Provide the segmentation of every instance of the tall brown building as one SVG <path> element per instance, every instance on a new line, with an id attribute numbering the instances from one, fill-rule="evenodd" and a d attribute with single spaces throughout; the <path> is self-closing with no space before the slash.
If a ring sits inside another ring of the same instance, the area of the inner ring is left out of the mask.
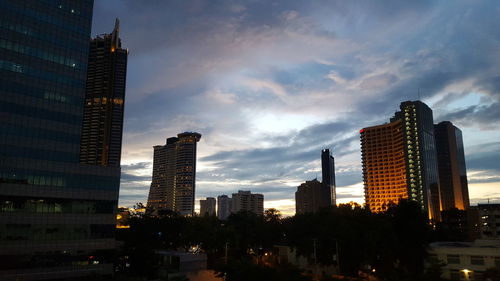
<path id="1" fill-rule="evenodd" d="M 192 132 L 179 133 L 177 137 L 168 138 L 166 145 L 154 146 L 153 174 L 147 206 L 151 211 L 164 210 L 170 210 L 175 211 L 182 215 L 193 215 L 194 211 L 195 189 L 196 159 L 196 143 L 201 139 L 201 134 Z"/>
<path id="2" fill-rule="evenodd" d="M 403 134 L 401 126 L 401 119 L 390 123 L 372 127 L 365 128 L 360 131 L 361 135 L 361 145 L 363 169 L 363 176 L 365 188 L 365 200 L 371 211 L 376 212 L 385 211 L 388 205 L 392 203 L 398 203 L 400 199 L 408 199 L 405 158 L 403 142 Z"/>
<path id="3" fill-rule="evenodd" d="M 117 19 L 112 33 L 98 36 L 90 42 L 90 46 L 86 86 L 80 154 L 80 162 L 86 164 L 108 166 L 119 166 L 121 153 L 124 108 L 126 73 L 128 51 L 122 48 L 119 36 L 119 20 Z"/>
<path id="4" fill-rule="evenodd" d="M 470 205 L 469 200 L 468 187 L 462 134 L 461 130 L 448 121 L 444 121 L 434 126 L 436 140 L 440 185 L 442 210 L 448 210 L 454 208 L 461 210 L 468 209 Z"/>
<path id="5" fill-rule="evenodd" d="M 315 180 L 305 182 L 298 186 L 297 190 L 295 194 L 296 208 L 296 214 L 312 213 L 316 212 L 321 208 L 332 206 L 331 198 L 330 193 L 331 190 L 329 185 L 324 183 L 319 182 L 316 178 Z"/>

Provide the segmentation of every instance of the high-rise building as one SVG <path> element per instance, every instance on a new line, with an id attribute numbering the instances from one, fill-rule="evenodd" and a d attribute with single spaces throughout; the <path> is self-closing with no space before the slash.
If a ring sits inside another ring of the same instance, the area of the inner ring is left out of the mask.
<path id="1" fill-rule="evenodd" d="M 330 205 L 336 205 L 336 193 L 335 170 L 335 163 L 334 158 L 331 154 L 329 149 L 323 149 L 321 154 L 322 170 L 322 183 L 328 186 L 330 189 L 329 195 L 330 199 Z"/>
<path id="2" fill-rule="evenodd" d="M 169 210 L 177 212 L 182 215 L 187 215 L 192 216 L 194 212 L 195 188 L 196 162 L 196 150 L 197 142 L 201 139 L 201 134 L 192 132 L 179 133 L 177 137 L 168 138 L 166 145 L 154 146 L 153 172 L 147 207 L 152 211 L 165 210 Z"/>
<path id="3" fill-rule="evenodd" d="M 114 30 L 109 34 L 105 34 L 97 37 L 90 42 L 90 46 L 86 86 L 80 156 L 81 163 L 108 166 L 119 166 L 120 162 L 122 138 L 125 91 L 127 61 L 128 51 L 122 48 L 119 36 L 119 20 L 116 19 Z"/>
<path id="4" fill-rule="evenodd" d="M 296 214 L 312 213 L 316 212 L 321 208 L 332 206 L 332 203 L 330 199 L 331 190 L 329 185 L 320 182 L 316 179 L 306 182 L 299 185 L 295 194 L 296 208 Z"/>
<path id="5" fill-rule="evenodd" d="M 434 126 L 438 162 L 442 210 L 448 210 L 455 208 L 462 210 L 468 209 L 470 205 L 469 200 L 468 187 L 465 162 L 462 134 L 461 130 L 448 121 L 444 121 Z"/>
<path id="6" fill-rule="evenodd" d="M 396 120 L 396 121 L 386 124 L 365 128 L 360 131 L 361 137 L 361 149 L 363 176 L 365 191 L 365 202 L 372 212 L 376 212 L 385 211 L 390 204 L 397 204 L 399 200 L 408 198 L 408 194 L 406 176 L 406 168 L 404 150 L 403 135 L 401 126 L 402 120 Z"/>
<path id="7" fill-rule="evenodd" d="M 216 199 L 212 197 L 208 197 L 205 199 L 200 200 L 200 216 L 206 216 L 204 215 L 214 216 L 216 213 Z"/>
<path id="8" fill-rule="evenodd" d="M 0 210 L 0 280 L 34 280 L 64 278 L 70 279 L 79 276 L 97 274 L 111 274 L 113 270 L 111 259 L 115 245 L 114 232 L 120 177 L 120 166 L 84 165 L 80 163 L 80 150 L 93 1 L 88 0 L 33 1 L 25 0 L 0 1 Z"/>
<path id="9" fill-rule="evenodd" d="M 362 156 L 366 202 L 372 210 L 380 211 L 383 205 L 389 202 L 397 203 L 398 198 L 407 198 L 419 202 L 422 207 L 428 214 L 429 220 L 440 221 L 440 204 L 439 181 L 432 110 L 425 104 L 419 101 L 407 101 L 400 104 L 400 109 L 391 120 L 391 123 L 360 130 L 361 136 Z M 406 196 L 402 190 L 401 180 L 406 180 Z M 405 177 L 400 176 L 404 173 Z"/>
<path id="10" fill-rule="evenodd" d="M 236 213 L 244 211 L 252 212 L 259 215 L 263 215 L 264 196 L 261 194 L 253 194 L 249 191 L 243 191 L 239 190 L 238 193 L 232 193 L 232 213 Z"/>
<path id="11" fill-rule="evenodd" d="M 229 216 L 231 213 L 232 203 L 232 199 L 226 195 L 221 195 L 217 197 L 217 215 L 218 219 L 222 220 L 226 220 Z"/>
<path id="12" fill-rule="evenodd" d="M 402 121 L 403 137 L 404 141 L 407 181 L 409 192 L 409 198 L 420 203 L 422 207 L 428 212 L 429 219 L 436 221 L 440 221 L 440 201 L 439 178 L 436 147 L 435 144 L 433 114 L 432 110 L 424 103 L 420 101 L 407 101 L 401 103 L 400 108 L 401 110 L 395 113 L 394 119 L 398 119 Z"/>

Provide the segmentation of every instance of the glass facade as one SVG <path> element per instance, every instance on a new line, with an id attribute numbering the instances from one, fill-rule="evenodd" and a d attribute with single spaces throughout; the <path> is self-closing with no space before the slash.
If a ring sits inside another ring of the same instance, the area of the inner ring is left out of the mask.
<path id="1" fill-rule="evenodd" d="M 420 203 L 422 207 L 428 212 L 429 219 L 436 221 L 440 221 L 440 196 L 438 166 L 434 132 L 433 114 L 431 109 L 424 103 L 420 101 L 407 101 L 400 104 L 401 111 L 395 113 L 395 116 L 390 120 L 393 121 L 398 119 L 402 121 L 403 137 L 405 156 L 409 198 Z"/>
<path id="2" fill-rule="evenodd" d="M 112 272 L 112 266 L 107 259 L 114 246 L 113 234 L 121 168 L 86 165 L 80 164 L 80 146 L 93 4 L 93 0 L 2 0 L 0 6 L 0 260 L 9 262 L 0 262 L 0 280 L 8 280 L 18 278 L 22 280 L 66 278 L 96 273 L 104 274 Z"/>

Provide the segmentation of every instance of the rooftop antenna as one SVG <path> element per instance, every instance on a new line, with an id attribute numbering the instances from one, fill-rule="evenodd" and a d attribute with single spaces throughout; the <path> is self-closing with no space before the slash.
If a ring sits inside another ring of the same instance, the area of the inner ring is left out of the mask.
<path id="1" fill-rule="evenodd" d="M 418 89 L 418 100 L 420 101 L 421 100 L 420 95 L 420 86 Z"/>

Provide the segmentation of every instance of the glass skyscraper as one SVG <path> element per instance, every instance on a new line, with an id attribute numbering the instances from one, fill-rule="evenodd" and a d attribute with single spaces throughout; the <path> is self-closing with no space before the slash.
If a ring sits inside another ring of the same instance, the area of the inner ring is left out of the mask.
<path id="1" fill-rule="evenodd" d="M 329 191 L 330 205 L 336 205 L 336 193 L 335 170 L 335 161 L 329 149 L 323 149 L 321 154 L 322 170 L 322 183 L 329 187 Z"/>
<path id="2" fill-rule="evenodd" d="M 470 207 L 466 169 L 463 142 L 461 130 L 448 121 L 444 121 L 434 125 L 437 152 L 439 167 L 440 190 L 441 194 L 442 210 L 448 210 L 454 208 L 464 210 Z"/>
<path id="3" fill-rule="evenodd" d="M 0 261 L 0 280 L 36 280 L 73 277 L 91 274 L 112 274 L 110 257 L 115 245 L 114 235 L 115 213 L 118 197 L 120 174 L 120 165 L 106 166 L 80 164 L 80 148 L 93 4 L 93 0 L 1 0 L 0 5 Z"/>

